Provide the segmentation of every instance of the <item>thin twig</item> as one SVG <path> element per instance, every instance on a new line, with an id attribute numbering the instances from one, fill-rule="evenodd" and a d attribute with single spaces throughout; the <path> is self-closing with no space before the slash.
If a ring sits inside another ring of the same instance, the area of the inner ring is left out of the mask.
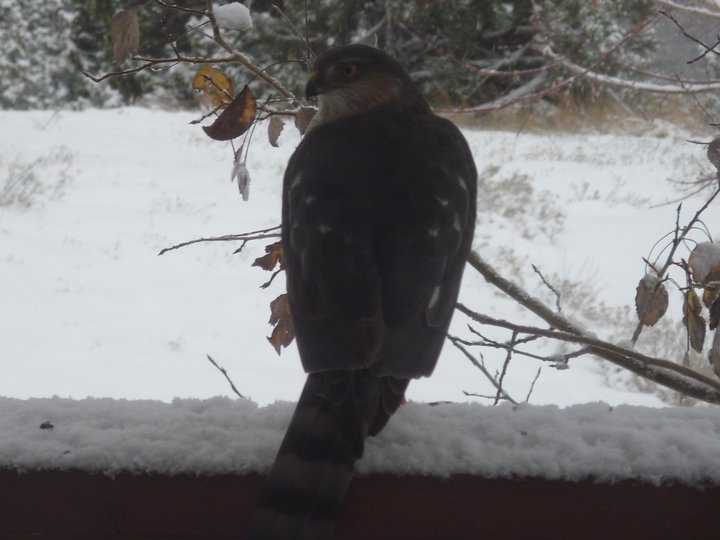
<path id="1" fill-rule="evenodd" d="M 516 338 L 513 343 L 504 343 L 493 340 L 483 335 L 470 325 L 468 325 L 469 331 L 481 338 L 482 341 L 470 341 L 457 338 L 463 345 L 495 348 L 507 351 L 511 349 L 513 354 L 522 356 L 543 362 L 548 362 L 552 363 L 557 362 L 555 358 L 538 355 L 516 348 L 520 344 L 524 344 L 541 339 L 542 336 L 528 336 L 520 338 Z"/>
<path id="2" fill-rule="evenodd" d="M 526 403 L 528 403 L 534 389 L 535 385 L 539 378 L 541 373 L 542 367 L 543 366 L 539 366 L 536 374 L 532 382 L 531 383 L 530 387 L 524 401 Z"/>
<path id="3" fill-rule="evenodd" d="M 243 246 L 249 241 L 260 240 L 280 237 L 280 232 L 272 233 L 271 231 L 279 230 L 279 226 L 269 228 L 245 233 L 224 235 L 216 237 L 205 237 L 179 243 L 161 250 L 158 254 L 160 256 L 167 252 L 198 243 L 211 242 L 243 241 Z M 241 248 L 235 252 L 240 252 Z"/>
<path id="4" fill-rule="evenodd" d="M 677 20 L 674 16 L 668 13 L 663 10 L 659 10 L 659 13 L 673 22 L 683 35 L 688 39 L 694 42 L 704 48 L 704 52 L 697 57 L 687 62 L 689 64 L 697 62 L 711 52 L 720 57 L 720 53 L 714 49 L 720 44 L 720 40 L 710 47 L 698 38 L 688 33 L 682 25 Z"/>
<path id="5" fill-rule="evenodd" d="M 453 345 L 457 348 L 469 359 L 471 363 L 481 371 L 495 388 L 499 392 L 501 393 L 502 398 L 507 400 L 514 404 L 518 403 L 499 385 L 497 381 L 482 363 L 478 362 L 476 358 L 468 351 L 457 337 L 448 334 L 448 338 Z"/>
<path id="6" fill-rule="evenodd" d="M 498 379 L 498 387 L 494 403 L 494 405 L 497 405 L 500 399 L 502 394 L 504 393 L 503 386 L 504 379 L 511 360 L 514 346 L 515 342 L 517 338 L 517 332 L 513 331 L 512 336 L 507 349 L 505 361 L 503 363 L 502 369 L 500 375 Z"/>
<path id="7" fill-rule="evenodd" d="M 494 406 L 495 405 L 497 405 L 497 396 L 493 395 L 486 395 L 477 393 L 469 392 L 464 390 L 462 391 L 465 396 L 472 397 L 476 397 L 486 399 L 490 399 L 495 400 Z M 509 399 L 505 396 L 501 396 L 500 399 L 504 400 L 508 400 Z"/>
<path id="8" fill-rule="evenodd" d="M 562 313 L 561 300 L 561 295 L 559 291 L 551 284 L 546 279 L 542 273 L 533 263 L 531 266 L 534 271 L 540 278 L 544 285 L 554 294 L 556 299 L 555 303 L 558 313 Z"/>
<path id="9" fill-rule="evenodd" d="M 226 370 L 221 366 L 208 354 L 205 355 L 210 362 L 214 366 L 222 373 L 229 383 L 234 393 L 239 397 L 243 399 L 246 399 L 237 389 L 228 374 Z"/>

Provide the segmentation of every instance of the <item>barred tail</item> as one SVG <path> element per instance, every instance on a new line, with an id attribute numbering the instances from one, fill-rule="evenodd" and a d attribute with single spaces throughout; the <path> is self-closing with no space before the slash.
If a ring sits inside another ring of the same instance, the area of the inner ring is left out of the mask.
<path id="1" fill-rule="evenodd" d="M 353 473 L 355 461 L 362 456 L 365 436 L 379 432 L 400 403 L 408 381 L 374 377 L 365 370 L 350 372 L 328 372 L 309 375 L 293 416 L 260 497 L 258 508 L 250 524 L 246 540 L 329 540 Z"/>

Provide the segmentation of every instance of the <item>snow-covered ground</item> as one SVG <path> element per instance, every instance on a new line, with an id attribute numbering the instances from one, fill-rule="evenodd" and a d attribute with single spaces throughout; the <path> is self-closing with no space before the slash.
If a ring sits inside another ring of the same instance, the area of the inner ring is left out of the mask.
<path id="1" fill-rule="evenodd" d="M 188 125 L 193 113 L 126 108 L 102 111 L 0 111 L 0 198 L 7 178 L 21 179 L 28 190 L 29 207 L 17 201 L 0 207 L 0 396 L 19 398 L 58 396 L 74 398 L 99 397 L 164 400 L 232 395 L 226 380 L 206 359 L 207 353 L 225 367 L 240 391 L 260 405 L 297 398 L 304 378 L 293 346 L 278 357 L 267 341 L 270 301 L 283 291 L 282 276 L 267 291 L 259 288 L 270 276 L 250 263 L 263 252 L 264 242 L 250 243 L 241 254 L 231 254 L 237 245 L 218 243 L 195 245 L 158 256 L 159 249 L 193 238 L 244 232 L 279 224 L 281 178 L 286 161 L 299 140 L 294 128 L 286 127 L 277 149 L 267 145 L 262 126 L 256 131 L 247 162 L 252 179 L 249 203 L 243 201 L 230 181 L 233 152 L 227 144 L 209 140 L 198 126 Z M 689 135 L 669 128 L 644 137 L 611 135 L 541 135 L 465 130 L 483 178 L 476 245 L 491 262 L 539 295 L 548 293 L 529 265 L 534 264 L 552 281 L 565 277 L 585 283 L 584 307 L 601 306 L 609 313 L 630 313 L 637 282 L 645 272 L 642 258 L 675 225 L 675 204 L 654 206 L 678 198 L 677 186 L 668 180 L 690 180 L 708 169 L 702 147 L 685 142 Z M 607 373 L 594 360 L 582 357 L 563 372 L 544 366 L 529 402 L 565 406 L 593 401 L 658 406 L 663 404 L 656 396 L 628 390 L 624 384 L 606 385 Z M 433 378 L 410 384 L 409 399 L 419 401 L 472 401 L 462 393 L 494 394 L 478 370 L 448 343 Z M 482 279 L 468 271 L 462 294 L 464 303 L 491 316 L 518 319 L 521 310 L 502 299 Z M 524 399 L 540 363 L 515 357 L 505 378 L 506 389 L 518 400 Z M 614 321 L 584 317 L 598 335 L 618 337 Z M 485 350 L 485 360 L 491 372 L 500 369 L 505 353 Z M 682 218 L 690 216 L 703 201 L 701 194 L 686 201 Z M 710 209 L 704 219 L 715 235 L 720 210 Z M 453 331 L 467 337 L 466 320 L 457 315 Z M 674 297 L 670 312 L 677 321 L 681 316 L 678 299 Z"/>

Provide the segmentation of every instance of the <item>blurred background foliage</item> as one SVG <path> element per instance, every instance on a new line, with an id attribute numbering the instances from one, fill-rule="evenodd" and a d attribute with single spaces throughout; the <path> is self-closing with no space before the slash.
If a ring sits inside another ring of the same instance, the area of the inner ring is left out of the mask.
<path id="1" fill-rule="evenodd" d="M 332 46 L 359 41 L 379 46 L 403 63 L 434 106 L 464 107 L 490 102 L 508 94 L 529 92 L 563 76 L 562 69 L 542 70 L 551 62 L 537 51 L 537 45 L 547 45 L 578 65 L 590 65 L 631 29 L 658 9 L 650 0 L 544 0 L 541 24 L 547 32 L 538 32 L 530 0 L 382 0 L 245 0 L 253 16 L 254 28 L 246 32 L 224 31 L 227 40 L 295 92 L 301 93 L 307 74 L 305 37 L 317 54 Z M 181 54 L 210 57 L 223 54 L 211 37 L 211 29 L 201 18 L 185 12 L 165 9 L 154 1 L 82 0 L 0 0 L 0 39 L 6 52 L 0 58 L 0 107 L 19 109 L 58 107 L 113 106 L 136 103 L 185 108 L 195 103 L 190 83 L 195 67 L 182 64 L 94 83 L 82 74 L 84 70 L 97 76 L 131 66 L 128 62 L 121 66 L 113 65 L 109 29 L 112 15 L 120 9 L 137 9 L 141 27 L 141 56 L 166 57 L 174 55 L 168 41 L 171 36 Z M 645 33 L 630 41 L 603 70 L 631 79 L 654 59 L 658 41 L 653 33 Z M 574 97 L 591 98 L 603 90 L 584 80 L 571 88 Z M 234 78 L 236 88 L 252 80 L 252 75 L 235 67 L 222 66 Z M 203 9 L 206 2 L 187 2 L 178 5 Z M 502 76 L 489 76 L 487 70 L 507 72 Z"/>

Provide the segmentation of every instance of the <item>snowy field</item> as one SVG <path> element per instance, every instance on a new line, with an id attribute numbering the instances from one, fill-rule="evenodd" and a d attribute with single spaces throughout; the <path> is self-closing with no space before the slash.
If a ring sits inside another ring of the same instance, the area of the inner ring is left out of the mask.
<path id="1" fill-rule="evenodd" d="M 195 238 L 250 231 L 279 224 L 281 178 L 286 161 L 299 140 L 294 128 L 286 127 L 277 149 L 268 145 L 261 125 L 250 148 L 248 166 L 252 179 L 249 202 L 243 202 L 230 180 L 233 153 L 227 144 L 209 140 L 198 126 L 191 126 L 192 113 L 126 108 L 106 111 L 0 111 L 0 202 L 8 197 L 6 181 L 19 181 L 23 187 L 15 201 L 0 205 L 0 396 L 15 398 L 60 396 L 67 398 L 103 397 L 170 401 L 174 398 L 204 398 L 233 395 L 223 376 L 205 360 L 208 353 L 224 366 L 240 391 L 259 405 L 297 398 L 304 379 L 294 346 L 278 356 L 268 343 L 269 302 L 283 291 L 282 276 L 267 291 L 258 288 L 270 275 L 250 264 L 263 253 L 264 242 L 250 243 L 241 254 L 231 254 L 238 245 L 219 243 L 193 245 L 158 257 L 161 248 Z M 680 197 L 675 181 L 691 180 L 708 171 L 703 148 L 685 141 L 703 136 L 661 127 L 648 135 L 539 135 L 465 130 L 483 180 L 475 246 L 505 274 L 551 300 L 530 264 L 534 264 L 556 285 L 564 277 L 584 283 L 583 296 L 565 306 L 602 338 L 630 338 L 634 290 L 644 271 L 643 257 L 674 226 L 676 204 L 660 204 Z M 631 389 L 624 376 L 613 376 L 596 361 L 582 356 L 561 372 L 545 365 L 528 401 L 564 407 L 587 402 L 663 406 L 659 397 Z M 493 395 L 492 387 L 464 357 L 448 343 L 432 378 L 411 384 L 408 398 L 418 401 L 474 401 L 462 392 Z M 465 304 L 488 315 L 536 323 L 469 271 L 461 296 Z M 509 365 L 506 390 L 522 402 L 541 363 L 518 357 Z M 492 372 L 501 368 L 504 352 L 484 351 L 486 364 Z M 686 201 L 682 218 L 686 220 L 703 202 L 702 193 Z M 720 213 L 717 205 L 704 216 L 715 235 Z M 468 337 L 467 321 L 458 314 L 453 324 L 453 332 Z M 681 319 L 679 300 L 672 292 L 671 317 Z M 596 305 L 604 315 L 595 318 L 587 309 Z"/>

